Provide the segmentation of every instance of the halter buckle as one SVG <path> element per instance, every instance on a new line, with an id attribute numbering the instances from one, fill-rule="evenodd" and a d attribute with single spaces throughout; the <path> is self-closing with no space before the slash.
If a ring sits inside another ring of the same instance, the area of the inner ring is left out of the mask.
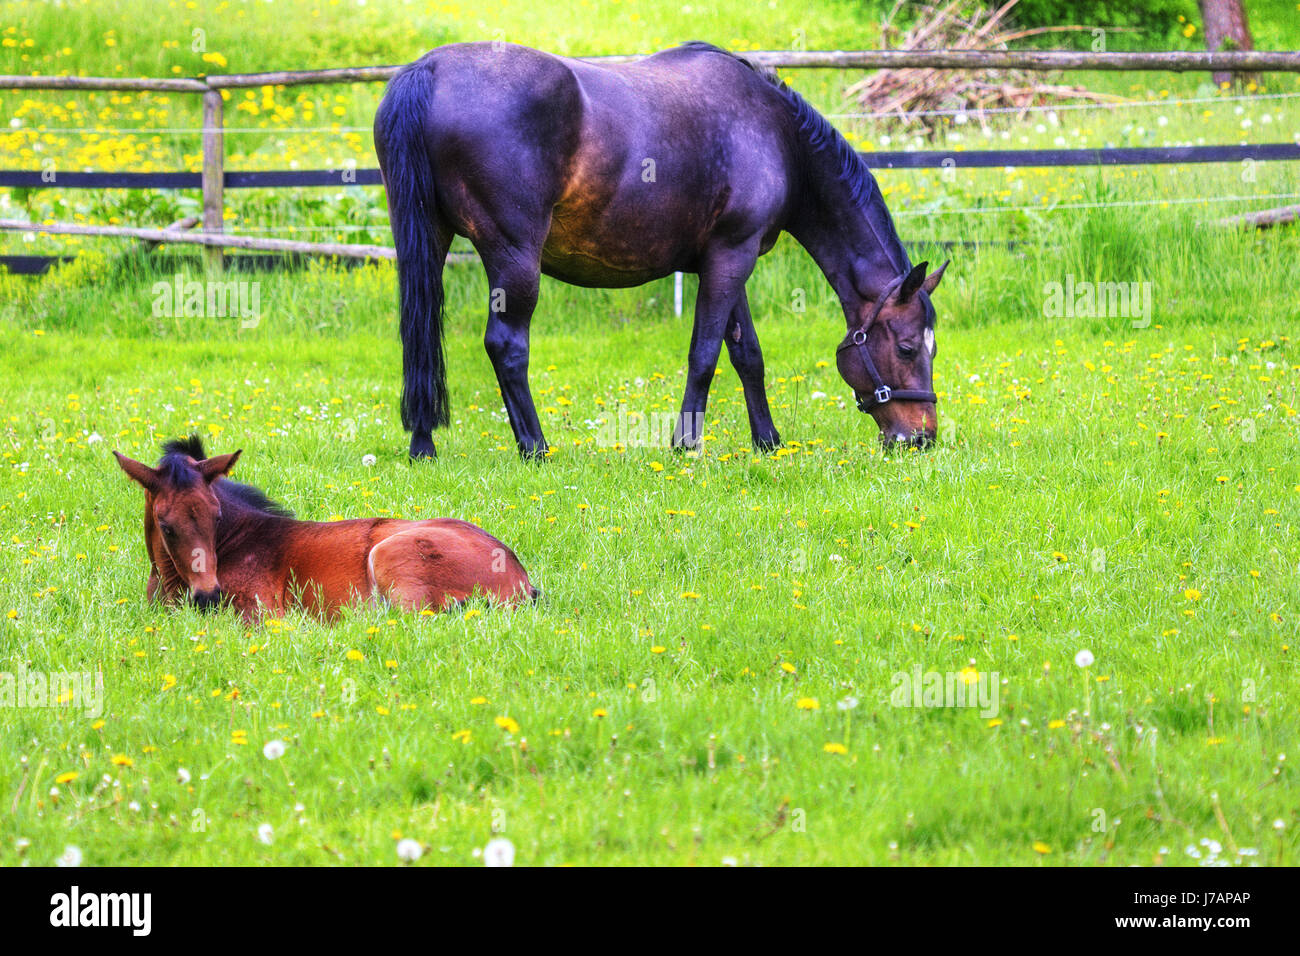
<path id="1" fill-rule="evenodd" d="M 892 395 L 892 389 L 886 385 L 882 385 L 875 390 L 874 395 L 876 404 L 884 404 L 890 402 Z"/>

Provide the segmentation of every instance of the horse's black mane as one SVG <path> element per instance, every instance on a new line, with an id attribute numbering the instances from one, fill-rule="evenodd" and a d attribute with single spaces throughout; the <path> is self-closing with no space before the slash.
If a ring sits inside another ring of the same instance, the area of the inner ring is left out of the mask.
<path id="1" fill-rule="evenodd" d="M 168 482 L 179 487 L 188 487 L 200 480 L 200 476 L 189 460 L 202 461 L 208 457 L 198 434 L 192 434 L 186 438 L 169 440 L 162 445 L 163 455 L 158 466 Z M 256 487 L 224 478 L 218 487 L 234 499 L 260 512 L 281 517 L 293 517 L 293 512 L 271 499 Z"/>
<path id="2" fill-rule="evenodd" d="M 882 246 L 888 246 L 894 252 L 897 266 L 905 271 L 910 268 L 910 261 L 890 217 L 876 180 L 861 156 L 832 124 L 800 94 L 792 88 L 773 71 L 744 57 L 703 41 L 691 41 L 681 45 L 683 49 L 721 53 L 745 65 L 769 83 L 779 92 L 793 112 L 797 133 L 813 153 L 830 152 L 837 171 L 837 177 L 848 189 L 851 203 L 865 213 Z"/>

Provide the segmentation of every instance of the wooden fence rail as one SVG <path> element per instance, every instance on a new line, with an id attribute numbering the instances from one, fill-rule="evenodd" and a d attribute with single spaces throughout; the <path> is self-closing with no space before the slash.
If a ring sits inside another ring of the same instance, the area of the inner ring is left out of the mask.
<path id="1" fill-rule="evenodd" d="M 820 51 L 779 50 L 746 52 L 743 56 L 765 66 L 782 69 L 828 68 L 835 69 L 876 69 L 917 68 L 982 70 L 1016 69 L 1039 71 L 1272 72 L 1300 72 L 1300 51 L 1240 51 L 1096 52 L 1056 50 L 990 51 L 958 50 L 914 50 Z M 0 89 L 73 90 L 141 90 L 191 92 L 276 85 L 332 84 L 388 81 L 401 65 L 390 65 L 242 74 L 215 74 L 194 78 L 100 78 L 96 77 L 0 75 Z M 638 60 L 642 54 L 582 57 L 578 59 L 614 64 Z"/>

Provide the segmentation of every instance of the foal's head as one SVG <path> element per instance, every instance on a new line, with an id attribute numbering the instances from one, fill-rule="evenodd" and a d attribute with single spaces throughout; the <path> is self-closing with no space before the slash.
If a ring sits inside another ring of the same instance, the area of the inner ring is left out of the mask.
<path id="1" fill-rule="evenodd" d="M 866 301 L 858 314 L 849 316 L 848 333 L 836 352 L 840 374 L 854 390 L 860 410 L 870 413 L 879 427 L 881 440 L 887 447 L 899 441 L 918 448 L 933 444 L 937 430 L 936 397 L 933 391 L 932 366 L 937 350 L 934 331 L 935 313 L 930 299 L 947 265 L 946 261 L 938 270 L 926 276 L 927 263 L 922 263 L 894 281 L 875 302 Z"/>
<path id="2" fill-rule="evenodd" d="M 205 458 L 201 443 L 196 435 L 186 440 L 172 441 L 164 445 L 164 454 L 156 469 L 114 451 L 119 465 L 128 476 L 144 488 L 146 495 L 146 542 L 152 556 L 160 548 L 171 561 L 194 602 L 205 610 L 217 606 L 222 598 L 217 576 L 216 532 L 221 513 L 221 504 L 211 486 L 214 481 L 228 473 L 242 452 Z"/>

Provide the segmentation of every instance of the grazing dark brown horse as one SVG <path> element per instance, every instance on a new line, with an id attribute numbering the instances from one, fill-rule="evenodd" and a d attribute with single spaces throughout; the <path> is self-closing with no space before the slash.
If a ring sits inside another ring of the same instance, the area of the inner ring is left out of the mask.
<path id="1" fill-rule="evenodd" d="M 402 412 L 413 458 L 436 454 L 431 430 L 450 421 L 442 340 L 442 271 L 452 235 L 467 236 L 481 257 L 491 287 L 485 341 L 520 451 L 525 456 L 543 455 L 547 448 L 528 386 L 529 329 L 542 273 L 582 287 L 630 287 L 680 271 L 700 274 L 683 404 L 673 443 L 691 448 L 699 442 L 710 385 L 723 342 L 742 382 L 754 445 L 767 450 L 781 443 L 765 395 L 763 359 L 744 291 L 747 278 L 784 229 L 803 245 L 825 274 L 842 304 L 848 331 L 837 353 L 838 370 L 879 426 L 882 440 L 928 444 L 936 433 L 932 378 L 934 311 L 929 298 L 944 271 L 911 265 L 874 178 L 859 155 L 815 109 L 775 77 L 716 47 L 693 42 L 623 66 L 588 63 L 501 42 L 442 46 L 396 73 L 375 116 L 375 144 L 386 187 L 399 272 L 404 369 Z"/>
<path id="2" fill-rule="evenodd" d="M 188 596 L 197 606 L 208 610 L 228 601 L 250 621 L 263 613 L 278 615 L 292 607 L 302 607 L 331 620 L 343 605 L 380 597 L 407 609 L 443 609 L 477 595 L 513 604 L 538 596 L 523 567 L 510 549 L 483 530 L 467 522 L 445 518 L 419 521 L 375 518 L 328 522 L 299 521 L 257 489 L 225 478 L 241 452 L 207 458 L 197 435 L 167 443 L 157 468 L 114 452 L 120 467 L 146 490 L 145 539 L 151 565 L 147 588 L 148 599 L 174 603 Z"/>

